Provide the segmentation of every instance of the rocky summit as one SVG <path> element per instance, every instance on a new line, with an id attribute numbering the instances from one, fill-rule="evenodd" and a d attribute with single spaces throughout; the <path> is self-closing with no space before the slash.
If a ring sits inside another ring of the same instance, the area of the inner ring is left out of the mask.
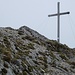
<path id="1" fill-rule="evenodd" d="M 57 41 L 47 39 L 47 38 L 35 31 L 25 26 L 23 26 L 18 29 L 14 29 L 10 27 L 8 27 L 4 28 L 0 27 L 0 75 L 75 75 L 75 49 L 72 49 L 67 46 L 57 42 Z"/>

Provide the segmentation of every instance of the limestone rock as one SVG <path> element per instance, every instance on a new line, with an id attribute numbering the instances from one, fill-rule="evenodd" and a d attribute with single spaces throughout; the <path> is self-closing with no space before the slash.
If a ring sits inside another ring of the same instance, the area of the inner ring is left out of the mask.
<path id="1" fill-rule="evenodd" d="M 14 29 L 10 27 L 2 28 L 1 26 L 0 31 L 0 75 L 75 75 L 75 49 L 72 49 L 67 46 L 57 42 L 58 41 L 52 40 L 50 40 L 45 37 L 37 32 L 31 29 L 26 26 L 23 26 L 18 29 Z"/>

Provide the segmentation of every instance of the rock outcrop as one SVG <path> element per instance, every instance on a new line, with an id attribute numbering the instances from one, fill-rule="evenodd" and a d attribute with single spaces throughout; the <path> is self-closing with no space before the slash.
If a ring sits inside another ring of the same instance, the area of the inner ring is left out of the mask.
<path id="1" fill-rule="evenodd" d="M 58 43 L 57 41 L 51 40 L 48 39 L 37 32 L 25 26 L 22 26 L 22 27 L 18 29 L 14 29 L 9 27 L 4 28 L 0 28 L 0 75 L 75 75 L 75 49 L 72 49 L 65 45 Z"/>

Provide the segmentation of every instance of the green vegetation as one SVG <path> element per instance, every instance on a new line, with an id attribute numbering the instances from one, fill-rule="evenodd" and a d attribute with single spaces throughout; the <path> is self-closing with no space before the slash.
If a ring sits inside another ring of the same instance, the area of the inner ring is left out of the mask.
<path id="1" fill-rule="evenodd" d="M 19 48 L 23 50 L 35 49 L 34 46 L 34 44 L 33 43 L 29 43 L 25 45 L 21 45 L 24 43 L 20 40 L 22 39 L 18 39 L 16 40 L 17 44 L 15 44 L 15 47 L 18 51 L 19 49 Z"/>
<path id="2" fill-rule="evenodd" d="M 35 49 L 34 46 L 34 44 L 32 43 L 30 43 L 26 46 L 30 49 Z"/>
<path id="3" fill-rule="evenodd" d="M 33 67 L 32 66 L 28 66 L 28 69 L 31 73 L 33 71 Z"/>
<path id="4" fill-rule="evenodd" d="M 9 56 L 3 56 L 3 60 L 9 62 L 11 61 L 11 57 Z"/>
<path id="5" fill-rule="evenodd" d="M 25 71 L 24 70 L 23 75 L 27 75 L 27 72 Z"/>
<path id="6" fill-rule="evenodd" d="M 38 51 L 39 53 L 40 54 L 44 56 L 45 54 L 45 52 Z"/>
<path id="7" fill-rule="evenodd" d="M 16 43 L 18 44 L 15 45 L 19 46 L 17 45 L 22 45 L 22 40 L 20 39 L 16 39 Z"/>
<path id="8" fill-rule="evenodd" d="M 44 57 L 41 56 L 37 58 L 40 60 L 44 60 Z"/>
<path id="9" fill-rule="evenodd" d="M 28 56 L 28 55 L 30 52 L 30 50 L 28 50 L 23 53 Z"/>
<path id="10" fill-rule="evenodd" d="M 6 47 L 2 44 L 0 44 L 0 53 L 3 53 L 7 51 L 11 52 L 11 49 L 7 47 Z"/>
<path id="11" fill-rule="evenodd" d="M 35 39 L 31 42 L 37 43 L 35 44 L 41 45 L 41 42 L 38 40 Z"/>
<path id="12" fill-rule="evenodd" d="M 0 43 L 0 53 L 6 52 L 5 51 L 6 49 L 3 44 Z"/>
<path id="13" fill-rule="evenodd" d="M 47 50 L 51 50 L 59 52 L 61 52 L 61 48 L 62 49 L 65 50 L 63 49 L 69 50 L 69 47 L 64 44 L 64 45 L 60 43 L 59 43 L 55 40 L 50 40 L 46 41 L 47 46 Z"/>
<path id="14" fill-rule="evenodd" d="M 6 51 L 5 50 L 4 55 L 11 57 L 11 55 L 10 51 Z"/>
<path id="15" fill-rule="evenodd" d="M 44 61 L 47 65 L 47 58 L 48 57 L 44 56 Z"/>
<path id="16" fill-rule="evenodd" d="M 64 71 L 69 74 L 68 71 L 70 72 L 74 72 L 75 73 L 74 71 L 75 67 L 75 61 L 70 61 L 70 59 L 74 58 L 75 54 L 75 51 L 72 50 L 67 46 L 57 42 L 58 41 L 50 40 L 46 39 L 39 34 L 40 35 L 36 34 L 41 37 L 37 37 L 35 34 L 34 35 L 32 31 L 28 29 L 24 30 L 22 29 L 12 30 L 12 31 L 8 29 L 7 29 L 5 30 L 4 31 L 4 32 L 0 32 L 0 37 L 1 35 L 0 40 L 1 38 L 0 43 L 0 62 L 1 66 L 0 71 L 1 69 L 0 74 L 3 75 L 7 75 L 10 69 L 11 71 L 11 73 L 15 75 L 43 75 L 45 71 L 46 72 L 50 72 L 52 74 L 50 75 L 55 74 L 59 72 L 59 74 L 64 74 Z M 26 33 L 29 32 L 28 34 Z M 1 34 L 3 33 L 3 35 Z M 25 32 L 26 31 L 28 32 Z"/>
<path id="17" fill-rule="evenodd" d="M 0 31 L 0 37 L 2 37 L 2 33 Z"/>
<path id="18" fill-rule="evenodd" d="M 31 41 L 35 40 L 35 38 L 30 36 L 26 36 L 21 38 L 24 40 L 26 40 L 26 39 Z"/>
<path id="19" fill-rule="evenodd" d="M 5 35 L 3 40 L 6 46 L 6 47 L 10 47 L 10 42 L 9 42 L 7 37 Z"/>
<path id="20" fill-rule="evenodd" d="M 50 51 L 50 56 L 54 59 L 56 59 L 56 57 L 53 53 L 53 51 Z"/>
<path id="21" fill-rule="evenodd" d="M 41 46 L 46 46 L 46 43 L 44 41 L 40 40 L 39 39 L 40 43 Z"/>
<path id="22" fill-rule="evenodd" d="M 9 62 L 10 62 L 12 57 L 11 58 L 11 53 L 9 51 L 5 51 L 4 53 L 3 60 Z"/>
<path id="23" fill-rule="evenodd" d="M 67 56 L 65 54 L 61 53 L 60 56 L 61 58 L 67 60 Z"/>
<path id="24" fill-rule="evenodd" d="M 4 46 L 5 45 L 0 44 L 0 53 L 4 55 L 3 58 L 4 61 L 10 62 L 11 58 L 11 49 Z"/>

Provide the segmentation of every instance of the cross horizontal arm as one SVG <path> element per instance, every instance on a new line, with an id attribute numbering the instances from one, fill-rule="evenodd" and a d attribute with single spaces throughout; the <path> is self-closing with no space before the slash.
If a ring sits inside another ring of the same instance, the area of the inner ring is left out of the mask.
<path id="1" fill-rule="evenodd" d="M 48 17 L 51 17 L 61 15 L 70 14 L 70 12 L 62 12 L 64 13 L 54 14 L 48 15 Z"/>

